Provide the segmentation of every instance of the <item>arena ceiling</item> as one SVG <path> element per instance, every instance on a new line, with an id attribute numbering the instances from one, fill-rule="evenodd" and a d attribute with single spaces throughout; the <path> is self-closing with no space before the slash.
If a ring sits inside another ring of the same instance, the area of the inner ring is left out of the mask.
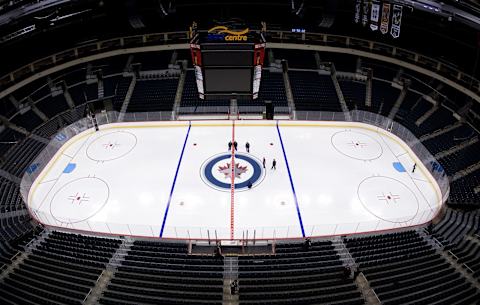
<path id="1" fill-rule="evenodd" d="M 480 15 L 480 5 L 476 0 L 460 1 L 445 1 L 441 4 L 428 0 L 390 0 L 404 6 L 400 38 L 395 39 L 388 35 L 382 35 L 353 22 L 355 4 L 355 0 L 254 0 L 232 1 L 209 0 L 205 1 L 189 0 L 47 0 L 40 1 L 26 0 L 7 1 L 0 0 L 0 37 L 10 39 L 0 39 L 0 73 L 4 74 L 35 59 L 78 45 L 84 42 L 141 33 L 186 30 L 194 20 L 204 27 L 223 22 L 232 22 L 243 23 L 251 28 L 260 25 L 260 21 L 266 21 L 268 29 L 285 29 L 300 28 L 310 32 L 322 32 L 363 38 L 395 45 L 456 64 L 469 74 L 478 75 L 477 59 L 480 47 L 479 25 L 472 21 Z M 466 14 L 470 19 L 462 18 L 459 12 Z"/>

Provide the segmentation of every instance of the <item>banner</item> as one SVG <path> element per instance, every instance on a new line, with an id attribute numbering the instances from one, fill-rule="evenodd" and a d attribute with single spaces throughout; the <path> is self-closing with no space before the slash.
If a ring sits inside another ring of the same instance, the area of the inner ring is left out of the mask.
<path id="1" fill-rule="evenodd" d="M 360 22 L 361 8 L 361 0 L 356 0 L 355 5 L 355 10 L 354 21 L 355 23 L 359 23 Z"/>
<path id="2" fill-rule="evenodd" d="M 362 25 L 365 26 L 367 25 L 369 18 L 369 4 L 370 4 L 369 0 L 364 0 L 363 5 Z"/>
<path id="3" fill-rule="evenodd" d="M 390 14 L 391 5 L 389 3 L 385 3 L 383 4 L 382 13 L 380 29 L 380 31 L 383 35 L 384 34 L 388 33 L 389 26 Z"/>
<path id="4" fill-rule="evenodd" d="M 390 34 L 391 34 L 393 38 L 398 38 L 400 34 L 401 23 L 402 15 L 402 6 L 398 5 L 394 5 L 393 8 L 392 22 L 391 27 Z"/>
<path id="5" fill-rule="evenodd" d="M 379 22 L 380 6 L 379 2 L 377 1 L 373 1 L 372 4 L 371 8 L 370 27 L 372 31 L 374 31 L 378 30 L 379 26 L 378 27 Z"/>

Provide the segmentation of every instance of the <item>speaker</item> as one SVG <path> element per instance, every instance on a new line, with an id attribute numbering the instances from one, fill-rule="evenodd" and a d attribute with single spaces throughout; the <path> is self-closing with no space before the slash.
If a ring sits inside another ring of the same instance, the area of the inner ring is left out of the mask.
<path id="1" fill-rule="evenodd" d="M 267 120 L 273 120 L 274 114 L 274 106 L 271 101 L 265 101 L 266 112 L 266 116 L 265 116 Z"/>

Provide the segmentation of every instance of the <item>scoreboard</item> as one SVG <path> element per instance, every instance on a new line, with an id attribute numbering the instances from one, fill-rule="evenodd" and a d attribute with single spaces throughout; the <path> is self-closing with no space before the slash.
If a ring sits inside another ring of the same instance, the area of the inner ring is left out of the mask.
<path id="1" fill-rule="evenodd" d="M 257 98 L 260 85 L 266 43 L 262 32 L 255 32 L 248 29 L 231 29 L 225 26 L 215 26 L 207 30 L 201 31 L 197 29 L 196 26 L 192 26 L 190 44 L 192 59 L 195 71 L 196 83 L 200 99 L 222 99 L 238 97 L 245 97 L 253 99 Z"/>

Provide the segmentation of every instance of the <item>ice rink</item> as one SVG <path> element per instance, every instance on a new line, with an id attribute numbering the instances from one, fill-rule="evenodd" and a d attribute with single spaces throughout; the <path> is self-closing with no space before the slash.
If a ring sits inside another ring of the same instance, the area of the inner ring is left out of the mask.
<path id="1" fill-rule="evenodd" d="M 128 235 L 174 238 L 205 238 L 238 239 L 243 237 L 256 238 L 288 238 L 345 234 L 391 229 L 425 223 L 434 217 L 442 205 L 440 189 L 433 177 L 402 140 L 384 130 L 362 123 L 340 122 L 260 121 L 229 121 L 153 122 L 110 124 L 101 126 L 98 133 L 91 129 L 79 134 L 63 145 L 35 181 L 29 192 L 28 205 L 32 215 L 44 224 L 83 230 Z M 238 151 L 228 149 L 229 141 L 238 143 Z M 250 152 L 246 152 L 246 142 L 250 143 Z M 271 168 L 275 158 L 276 169 Z"/>

